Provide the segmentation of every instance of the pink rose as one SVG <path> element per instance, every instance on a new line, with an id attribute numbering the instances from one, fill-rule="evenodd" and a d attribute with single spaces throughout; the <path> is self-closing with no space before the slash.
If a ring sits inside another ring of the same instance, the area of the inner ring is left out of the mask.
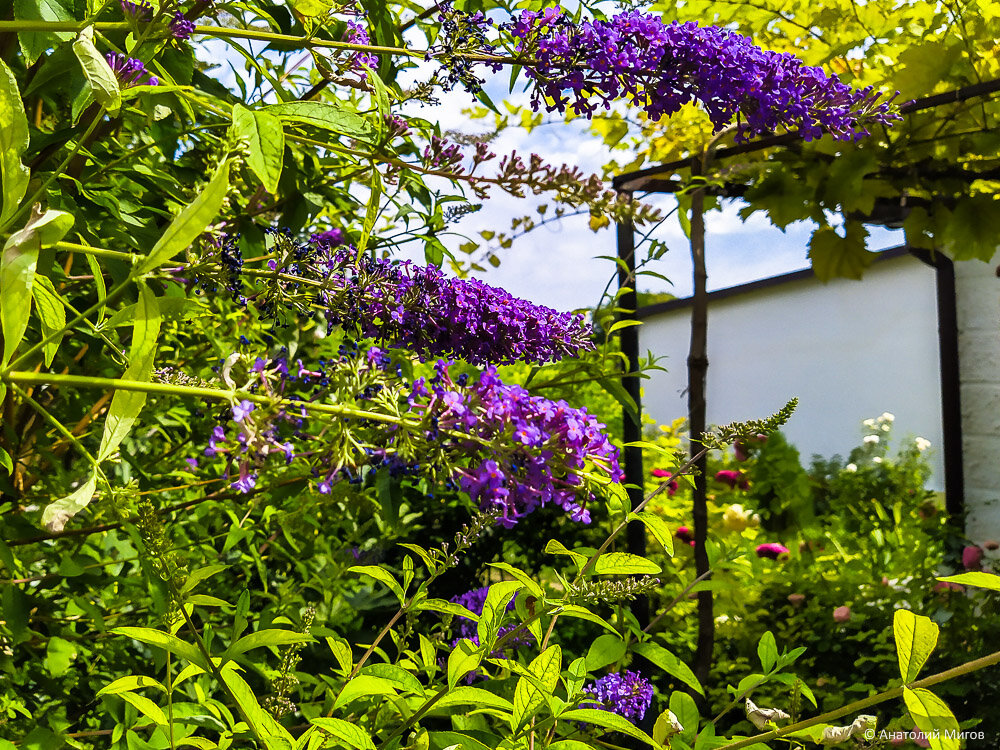
<path id="1" fill-rule="evenodd" d="M 691 546 L 695 546 L 695 541 L 691 530 L 685 526 L 681 526 L 676 531 L 674 535 L 679 541 L 689 544 Z"/>
<path id="2" fill-rule="evenodd" d="M 833 611 L 833 618 L 836 623 L 845 623 L 849 621 L 851 617 L 851 611 L 850 607 L 846 605 L 842 605 Z"/>
<path id="3" fill-rule="evenodd" d="M 780 543 L 766 543 L 759 545 L 756 549 L 756 553 L 758 557 L 772 559 L 777 559 L 790 553 L 789 549 Z"/>

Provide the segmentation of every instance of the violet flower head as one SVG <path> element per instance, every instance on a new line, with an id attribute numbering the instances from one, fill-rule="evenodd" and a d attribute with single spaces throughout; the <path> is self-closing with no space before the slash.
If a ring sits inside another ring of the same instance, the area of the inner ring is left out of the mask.
<path id="1" fill-rule="evenodd" d="M 152 19 L 153 13 L 153 7 L 145 0 L 139 0 L 137 3 L 130 0 L 119 0 L 120 6 L 127 19 L 131 19 L 135 22 L 148 22 Z"/>
<path id="2" fill-rule="evenodd" d="M 128 57 L 119 53 L 106 53 L 106 60 L 117 78 L 121 87 L 126 88 L 141 85 L 156 86 L 159 82 L 157 77 L 151 75 L 140 60 Z"/>
<path id="3" fill-rule="evenodd" d="M 255 409 L 255 405 L 250 400 L 243 400 L 232 407 L 232 417 L 234 422 L 241 422 Z"/>
<path id="4" fill-rule="evenodd" d="M 195 31 L 195 24 L 191 21 L 187 19 L 182 11 L 176 11 L 169 25 L 171 34 L 174 39 L 180 41 L 187 41 Z"/>
<path id="5" fill-rule="evenodd" d="M 321 294 L 334 322 L 350 322 L 358 326 L 362 335 L 396 347 L 406 348 L 426 356 L 458 356 L 475 365 L 506 364 L 521 361 L 540 364 L 592 350 L 591 332 L 582 315 L 562 312 L 514 297 L 504 290 L 475 279 L 448 278 L 435 265 L 419 266 L 408 261 L 403 263 L 365 257 L 355 260 L 353 252 L 337 252 L 327 264 L 328 278 L 339 289 Z"/>
<path id="6" fill-rule="evenodd" d="M 676 113 L 685 104 L 696 101 L 705 109 L 717 132 L 735 120 L 739 120 L 738 139 L 770 133 L 780 128 L 796 128 L 806 141 L 828 133 L 839 140 L 855 140 L 867 134 L 867 126 L 874 123 L 890 124 L 901 117 L 872 87 L 856 90 L 814 67 L 806 66 L 793 55 L 763 50 L 741 35 L 722 28 L 681 22 L 664 23 L 658 15 L 627 11 L 608 20 L 585 20 L 576 24 L 559 7 L 542 12 L 522 11 L 506 28 L 518 42 L 518 51 L 531 56 L 536 63 L 525 71 L 536 82 L 531 105 L 561 112 L 571 107 L 576 114 L 590 116 L 600 107 L 609 109 L 612 101 L 624 98 L 643 109 L 652 121 Z"/>
<path id="7" fill-rule="evenodd" d="M 591 685 L 584 687 L 584 691 L 594 696 L 598 702 L 586 702 L 580 705 L 586 707 L 594 706 L 617 714 L 631 721 L 641 721 L 653 698 L 653 688 L 650 682 L 644 678 L 637 672 L 627 670 L 620 673 L 613 673 L 601 678 Z"/>
<path id="8" fill-rule="evenodd" d="M 323 232 L 315 233 L 310 236 L 309 241 L 315 245 L 331 249 L 344 244 L 345 240 L 343 230 L 339 228 L 333 228 Z"/>
<path id="9" fill-rule="evenodd" d="M 766 543 L 759 545 L 756 549 L 757 557 L 775 560 L 785 555 L 790 555 L 789 549 L 780 543 Z"/>
<path id="10" fill-rule="evenodd" d="M 347 28 L 343 40 L 348 43 L 359 45 L 371 45 L 369 34 L 366 29 L 359 23 L 352 21 L 347 21 Z M 372 53 L 360 51 L 354 51 L 349 58 L 349 65 L 360 68 L 361 64 L 373 69 L 378 67 L 379 63 L 379 58 Z M 363 70 L 359 70 L 358 74 L 365 79 L 367 75 Z"/>

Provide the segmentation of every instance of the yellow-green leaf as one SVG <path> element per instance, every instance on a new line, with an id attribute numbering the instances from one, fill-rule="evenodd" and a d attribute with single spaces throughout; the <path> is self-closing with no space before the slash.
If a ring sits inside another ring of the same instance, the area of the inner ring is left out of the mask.
<path id="1" fill-rule="evenodd" d="M 939 633 L 939 626 L 928 618 L 904 609 L 897 609 L 894 614 L 893 628 L 900 671 L 904 683 L 909 683 L 916 679 L 917 675 L 936 645 Z"/>
<path id="2" fill-rule="evenodd" d="M 944 577 L 940 577 L 936 580 L 997 591 L 1000 591 L 1000 575 L 976 571 Z"/>
<path id="3" fill-rule="evenodd" d="M 336 737 L 357 750 L 375 750 L 375 745 L 369 733 L 357 724 L 336 718 L 318 717 L 310 720 L 311 724 Z"/>
<path id="4" fill-rule="evenodd" d="M 45 366 L 50 366 L 65 334 L 64 328 L 66 323 L 65 308 L 49 277 L 36 274 L 34 283 L 32 287 L 32 294 L 37 312 L 41 321 L 42 336 L 46 339 L 56 336 L 43 345 L 43 355 Z"/>
<path id="5" fill-rule="evenodd" d="M 918 728 L 926 735 L 933 750 L 958 750 L 960 746 L 958 722 L 946 704 L 931 691 L 920 688 L 916 689 L 904 688 L 903 698 L 906 706 Z"/>
<path id="6" fill-rule="evenodd" d="M 611 552 L 601 554 L 587 573 L 592 574 L 612 574 L 619 575 L 642 574 L 657 574 L 662 572 L 661 566 L 641 556 L 622 552 Z"/>
<path id="7" fill-rule="evenodd" d="M 96 101 L 107 109 L 112 116 L 116 115 L 121 106 L 121 92 L 117 77 L 107 62 L 105 58 L 97 49 L 93 42 L 93 27 L 88 25 L 81 31 L 72 45 L 74 53 L 81 65 L 85 78 L 93 93 Z"/>
<path id="8" fill-rule="evenodd" d="M 13 74 L 4 62 L 0 59 L 0 191 L 2 191 L 2 203 L 0 203 L 0 223 L 7 221 L 17 209 L 27 190 L 30 173 L 21 161 L 21 156 L 27 148 L 29 143 L 28 124 L 19 90 Z"/>
<path id="9" fill-rule="evenodd" d="M 232 129 L 235 136 L 245 142 L 248 148 L 247 164 L 261 182 L 265 190 L 271 194 L 276 193 L 279 179 L 282 171 L 284 151 L 284 134 L 281 122 L 276 116 L 262 110 L 251 111 L 239 104 L 233 106 Z"/>

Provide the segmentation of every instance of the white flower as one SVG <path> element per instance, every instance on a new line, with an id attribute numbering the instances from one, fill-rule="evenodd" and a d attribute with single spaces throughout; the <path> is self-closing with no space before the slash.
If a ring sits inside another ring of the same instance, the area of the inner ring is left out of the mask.
<path id="1" fill-rule="evenodd" d="M 891 413 L 885 412 L 877 419 L 881 422 L 886 422 L 890 423 L 894 421 L 896 417 Z"/>
<path id="2" fill-rule="evenodd" d="M 928 449 L 931 445 L 930 441 L 922 437 L 915 437 L 915 444 L 918 451 L 922 452 Z"/>
<path id="3" fill-rule="evenodd" d="M 876 429 L 876 423 L 874 419 L 867 419 L 862 422 L 862 424 L 865 428 L 872 429 Z"/>
<path id="4" fill-rule="evenodd" d="M 863 442 L 867 444 L 876 444 L 880 442 L 880 437 L 877 435 L 868 435 L 863 438 Z"/>
<path id="5" fill-rule="evenodd" d="M 857 472 L 858 466 L 853 463 L 849 463 L 844 467 L 844 471 L 851 473 Z"/>
<path id="6" fill-rule="evenodd" d="M 872 457 L 872 461 L 877 464 L 881 464 L 883 462 L 883 458 L 879 456 Z"/>

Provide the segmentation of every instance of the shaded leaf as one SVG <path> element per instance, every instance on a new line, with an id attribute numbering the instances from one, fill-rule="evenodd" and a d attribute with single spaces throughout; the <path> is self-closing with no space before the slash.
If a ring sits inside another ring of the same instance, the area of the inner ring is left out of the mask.
<path id="1" fill-rule="evenodd" d="M 21 156 L 29 146 L 29 131 L 23 103 L 13 74 L 4 62 L 0 59 L 0 190 L 2 190 L 2 204 L 0 204 L 0 223 L 7 221 L 17 209 L 27 190 L 30 173 L 21 161 Z"/>
<path id="2" fill-rule="evenodd" d="M 284 144 L 284 134 L 281 122 L 278 117 L 265 111 L 252 111 L 236 103 L 233 108 L 232 121 L 232 130 L 236 137 L 244 141 L 248 147 L 247 164 L 261 182 L 265 190 L 275 195 L 283 166 Z"/>

